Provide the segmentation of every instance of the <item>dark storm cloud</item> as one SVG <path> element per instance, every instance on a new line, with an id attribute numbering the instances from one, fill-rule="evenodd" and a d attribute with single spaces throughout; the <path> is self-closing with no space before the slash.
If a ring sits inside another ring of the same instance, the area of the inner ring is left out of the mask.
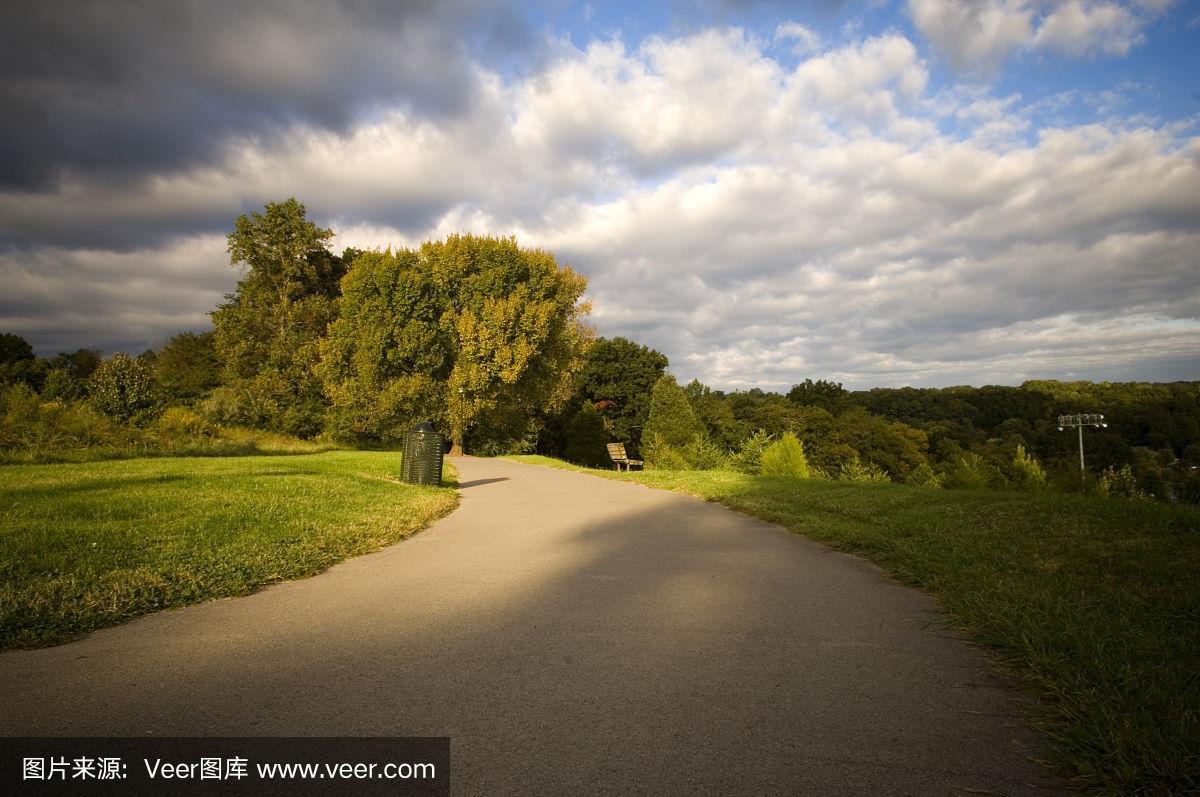
<path id="1" fill-rule="evenodd" d="M 245 2 L 218 0 L 74 3 L 6 3 L 0 14 L 0 99 L 6 111 L 0 126 L 0 189 L 43 190 L 70 174 L 117 180 L 180 170 L 212 160 L 230 135 L 267 136 L 297 122 L 342 132 L 377 107 L 403 105 L 420 115 L 439 117 L 462 115 L 470 106 L 475 86 L 470 58 L 500 62 L 536 44 L 523 17 L 503 5 L 464 0 L 393 3 L 376 0 Z"/>

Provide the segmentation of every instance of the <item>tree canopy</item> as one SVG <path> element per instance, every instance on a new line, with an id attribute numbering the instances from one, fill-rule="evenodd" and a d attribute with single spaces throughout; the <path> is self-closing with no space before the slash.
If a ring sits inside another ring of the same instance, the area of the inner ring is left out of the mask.
<path id="1" fill-rule="evenodd" d="M 158 381 L 166 398 L 170 401 L 188 403 L 198 400 L 220 384 L 219 364 L 214 343 L 214 334 L 210 331 L 202 333 L 183 332 L 173 337 L 157 353 L 155 364 Z"/>
<path id="2" fill-rule="evenodd" d="M 343 283 L 341 312 L 322 347 L 321 373 L 334 409 L 334 428 L 342 437 L 395 440 L 413 420 L 432 419 L 449 431 L 457 452 L 462 450 L 467 434 L 483 416 L 505 408 L 526 421 L 538 413 L 562 404 L 568 398 L 589 340 L 589 332 L 580 322 L 588 307 L 580 302 L 587 281 L 543 251 L 520 248 L 514 239 L 455 235 L 442 242 L 428 242 L 419 249 L 360 254 Z"/>
<path id="3" fill-rule="evenodd" d="M 223 368 L 224 386 L 214 394 L 210 409 L 220 420 L 281 431 L 311 437 L 323 428 L 325 407 L 320 384 L 313 371 L 318 361 L 318 344 L 336 313 L 336 299 L 345 269 L 343 262 L 325 248 L 334 233 L 307 220 L 305 207 L 294 199 L 266 204 L 265 212 L 239 216 L 227 240 L 232 265 L 246 269 L 234 292 L 213 313 L 215 353 Z"/>
<path id="4" fill-rule="evenodd" d="M 650 394 L 655 384 L 662 376 L 668 364 L 668 358 L 660 352 L 622 337 L 597 339 L 590 349 L 581 371 L 576 395 L 579 400 L 592 402 L 607 422 L 612 438 L 625 443 L 631 456 L 636 457 L 641 445 L 643 430 L 650 411 Z"/>

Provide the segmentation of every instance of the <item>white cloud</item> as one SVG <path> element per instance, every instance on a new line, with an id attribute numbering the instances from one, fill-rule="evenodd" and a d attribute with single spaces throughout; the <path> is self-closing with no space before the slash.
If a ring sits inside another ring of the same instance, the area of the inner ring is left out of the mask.
<path id="1" fill-rule="evenodd" d="M 1193 375 L 1200 361 L 1200 291 L 1193 254 L 1200 249 L 1200 140 L 1189 127 L 1098 124 L 1030 130 L 1030 115 L 1018 96 L 995 97 L 983 90 L 930 97 L 926 68 L 913 44 L 895 33 L 850 43 L 784 67 L 742 32 L 722 30 L 675 39 L 655 38 L 632 50 L 615 41 L 566 50 L 541 73 L 520 79 L 479 72 L 479 102 L 469 119 L 429 121 L 395 109 L 343 135 L 299 128 L 272 150 L 246 139 L 230 147 L 221 166 L 112 189 L 78 180 L 55 195 L 0 194 L 0 220 L 35 239 L 39 227 L 100 231 L 122 225 L 175 228 L 178 218 L 215 216 L 226 230 L 239 209 L 294 194 L 307 203 L 312 217 L 339 230 L 337 246 L 409 245 L 455 232 L 516 233 L 522 243 L 546 247 L 589 276 L 595 323 L 603 335 L 626 335 L 667 352 L 678 375 L 723 387 L 784 387 L 807 376 L 834 378 L 851 385 L 1013 382 L 1032 377 L 1177 378 Z M 0 256 L 7 296 L 0 300 L 0 326 L 26 334 L 43 349 L 72 348 L 106 337 L 112 346 L 151 342 L 201 321 L 233 280 L 220 234 L 164 241 L 125 253 L 96 244 L 32 244 Z M 943 120 L 954 119 L 959 133 L 938 132 Z"/>
<path id="2" fill-rule="evenodd" d="M 909 0 L 908 8 L 916 28 L 956 72 L 979 77 L 990 77 L 1016 52 L 1023 49 L 1050 51 L 1068 57 L 1104 56 L 1117 57 L 1125 55 L 1144 40 L 1144 28 L 1169 8 L 1173 0 L 1138 0 L 1122 2 L 1110 0 L 917 0 Z"/>
<path id="3" fill-rule="evenodd" d="M 791 51 L 796 55 L 805 56 L 809 55 L 820 50 L 821 46 L 821 36 L 811 29 L 792 20 L 778 24 L 774 36 L 776 42 L 789 42 Z"/>
<path id="4" fill-rule="evenodd" d="M 1127 9 L 1113 2 L 1084 2 L 1080 0 L 1070 0 L 1056 8 L 1043 18 L 1032 43 L 1035 48 L 1048 49 L 1076 57 L 1097 53 L 1110 56 L 1124 56 L 1134 46 L 1144 40 L 1141 31 L 1143 23 Z"/>
<path id="5" fill-rule="evenodd" d="M 1032 12 L 1025 0 L 909 0 L 909 10 L 917 29 L 949 63 L 954 70 L 986 74 L 993 72 L 1007 59 L 1012 52 L 1029 41 L 1033 34 Z"/>

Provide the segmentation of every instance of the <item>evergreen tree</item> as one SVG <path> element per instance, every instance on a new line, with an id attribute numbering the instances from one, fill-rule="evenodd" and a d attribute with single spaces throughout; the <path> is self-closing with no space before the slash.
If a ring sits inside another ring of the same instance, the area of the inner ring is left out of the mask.
<path id="1" fill-rule="evenodd" d="M 578 464 L 593 467 L 608 467 L 612 463 L 607 451 L 609 436 L 601 416 L 590 402 L 584 402 L 579 411 L 573 415 L 567 426 L 566 433 L 565 459 Z"/>
<path id="2" fill-rule="evenodd" d="M 767 446 L 761 453 L 761 473 L 765 476 L 783 476 L 801 479 L 810 478 L 811 472 L 801 443 L 793 433 L 787 432 L 777 441 Z"/>
<path id="3" fill-rule="evenodd" d="M 649 467 L 662 467 L 669 457 L 673 463 L 677 455 L 697 439 L 705 436 L 705 429 L 693 411 L 686 394 L 678 385 L 674 377 L 665 373 L 655 384 L 651 394 L 649 414 L 643 433 L 644 457 Z"/>

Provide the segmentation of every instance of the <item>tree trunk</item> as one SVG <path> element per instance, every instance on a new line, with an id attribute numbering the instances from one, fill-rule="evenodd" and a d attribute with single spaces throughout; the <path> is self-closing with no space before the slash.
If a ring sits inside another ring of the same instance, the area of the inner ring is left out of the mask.
<path id="1" fill-rule="evenodd" d="M 452 433 L 452 446 L 447 456 L 454 457 L 460 457 L 464 455 L 463 444 L 463 435 L 461 431 L 456 431 Z"/>

